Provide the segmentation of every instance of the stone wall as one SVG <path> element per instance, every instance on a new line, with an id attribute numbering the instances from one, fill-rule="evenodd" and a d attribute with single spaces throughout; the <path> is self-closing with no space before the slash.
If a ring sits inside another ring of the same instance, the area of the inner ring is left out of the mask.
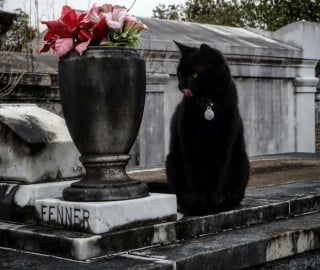
<path id="1" fill-rule="evenodd" d="M 39 73 L 26 73 L 19 82 L 11 94 L 2 98 L 0 103 L 36 103 L 40 107 L 55 113 L 61 116 L 63 116 L 61 107 L 59 91 L 57 83 L 57 74 Z M 0 87 L 4 87 L 8 80 L 9 72 L 1 81 Z"/>
<path id="2" fill-rule="evenodd" d="M 176 40 L 190 45 L 199 46 L 201 41 L 219 49 L 225 54 L 238 88 L 239 96 L 239 106 L 244 122 L 248 152 L 250 156 L 291 152 L 315 152 L 315 93 L 317 80 L 314 76 L 314 70 L 317 62 L 320 57 L 320 53 L 317 49 L 320 45 L 320 25 L 312 23 L 302 22 L 292 24 L 271 33 L 228 27 L 169 21 L 162 21 L 154 19 L 143 19 L 143 22 L 149 26 L 150 30 L 144 37 L 142 44 L 139 50 L 146 62 L 147 72 L 147 93 L 144 115 L 138 139 L 132 151 L 133 157 L 132 164 L 144 166 L 155 165 L 163 165 L 168 150 L 169 140 L 169 128 L 171 116 L 182 95 L 177 89 L 176 68 L 180 55 L 172 40 Z M 36 73 L 26 73 L 21 81 L 10 96 L 1 100 L 2 103 L 35 102 L 41 107 L 62 115 L 57 84 L 57 60 L 55 56 L 41 55 L 33 58 Z M 17 67 L 21 67 L 23 60 L 23 55 L 17 55 L 17 61 L 12 61 Z M 313 48 L 305 44 L 313 43 Z"/>
<path id="3" fill-rule="evenodd" d="M 320 79 L 317 85 L 317 91 L 315 99 L 315 125 L 316 139 L 315 137 L 316 145 L 316 153 L 320 153 Z M 320 74 L 316 74 L 319 76 Z"/>
<path id="4" fill-rule="evenodd" d="M 248 152 L 250 156 L 291 152 L 315 152 L 315 109 L 314 99 L 316 88 L 315 67 L 319 56 L 316 47 L 318 42 L 313 42 L 315 35 L 320 35 L 320 29 L 318 24 L 302 22 L 287 26 L 273 33 L 259 32 L 229 27 L 183 23 L 145 19 L 144 23 L 150 26 L 151 31 L 145 37 L 142 53 L 147 62 L 147 69 L 149 73 L 148 95 L 140 140 L 140 157 L 141 165 L 162 164 L 168 150 L 170 118 L 177 104 L 183 96 L 177 89 L 176 66 L 179 60 L 179 53 L 172 41 L 173 39 L 191 45 L 200 46 L 199 39 L 208 44 L 219 49 L 225 54 L 238 88 L 240 109 L 244 122 Z M 302 43 L 314 43 L 313 49 Z M 314 31 L 311 36 L 310 27 Z M 294 33 L 288 36 L 287 32 Z M 304 39 L 300 41 L 301 34 Z"/>
<path id="5" fill-rule="evenodd" d="M 316 127 L 316 153 L 320 153 L 320 124 L 317 124 Z"/>

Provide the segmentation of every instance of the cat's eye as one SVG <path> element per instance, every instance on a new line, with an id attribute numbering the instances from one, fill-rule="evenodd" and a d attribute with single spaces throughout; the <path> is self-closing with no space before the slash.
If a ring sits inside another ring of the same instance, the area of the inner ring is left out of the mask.
<path id="1" fill-rule="evenodd" d="M 194 79 L 198 77 L 198 73 L 197 72 L 193 72 L 195 73 L 192 73 L 192 78 L 194 78 Z"/>

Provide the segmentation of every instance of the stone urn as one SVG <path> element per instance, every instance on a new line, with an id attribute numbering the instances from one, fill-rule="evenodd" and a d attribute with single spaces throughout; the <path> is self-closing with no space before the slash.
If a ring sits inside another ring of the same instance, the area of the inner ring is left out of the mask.
<path id="1" fill-rule="evenodd" d="M 74 183 L 63 191 L 63 199 L 71 201 L 99 201 L 122 200 L 143 197 L 148 195 L 148 189 L 146 185 L 129 177 L 126 173 L 126 166 L 130 158 L 129 152 L 136 138 L 140 125 L 144 108 L 146 85 L 145 63 L 136 50 L 122 47 L 90 46 L 81 57 L 76 52 L 72 52 L 59 61 L 59 84 L 63 113 L 72 138 L 81 155 L 80 159 L 86 170 L 86 175 L 79 181 Z"/>

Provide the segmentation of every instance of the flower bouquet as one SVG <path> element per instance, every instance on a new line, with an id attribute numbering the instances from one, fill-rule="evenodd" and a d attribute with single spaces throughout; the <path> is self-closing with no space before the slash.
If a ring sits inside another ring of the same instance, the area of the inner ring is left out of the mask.
<path id="1" fill-rule="evenodd" d="M 47 25 L 48 30 L 44 37 L 45 44 L 40 52 L 47 52 L 51 47 L 60 58 L 66 55 L 70 51 L 75 50 L 81 55 L 87 50 L 88 46 L 93 45 L 121 46 L 130 47 L 138 46 L 142 32 L 147 30 L 147 26 L 140 22 L 134 17 L 130 15 L 125 7 L 116 5 L 106 4 L 99 6 L 94 5 L 89 11 L 80 12 L 68 6 L 63 6 L 60 19 L 56 21 L 44 21 L 40 22 Z"/>

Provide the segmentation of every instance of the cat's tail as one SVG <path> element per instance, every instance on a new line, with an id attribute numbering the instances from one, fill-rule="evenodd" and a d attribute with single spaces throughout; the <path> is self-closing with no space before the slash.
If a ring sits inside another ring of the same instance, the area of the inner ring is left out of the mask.
<path id="1" fill-rule="evenodd" d="M 172 190 L 170 187 L 170 186 L 167 181 L 160 179 L 155 179 L 151 180 L 143 181 L 148 185 L 149 189 L 149 191 L 153 193 L 166 193 L 173 194 Z"/>

